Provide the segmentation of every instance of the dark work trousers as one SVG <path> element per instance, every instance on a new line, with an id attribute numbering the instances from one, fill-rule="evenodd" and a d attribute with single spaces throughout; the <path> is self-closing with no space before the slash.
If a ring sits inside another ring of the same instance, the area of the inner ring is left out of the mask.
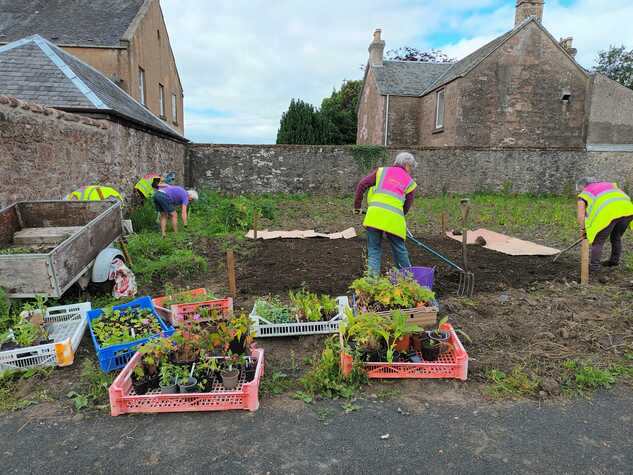
<path id="1" fill-rule="evenodd" d="M 610 223 L 608 227 L 599 232 L 596 236 L 592 245 L 591 252 L 591 263 L 590 267 L 592 271 L 596 271 L 600 269 L 601 265 L 601 258 L 604 244 L 609 237 L 612 249 L 609 263 L 615 265 L 619 264 L 622 252 L 622 237 L 633 220 L 633 216 L 628 216 L 615 219 Z"/>

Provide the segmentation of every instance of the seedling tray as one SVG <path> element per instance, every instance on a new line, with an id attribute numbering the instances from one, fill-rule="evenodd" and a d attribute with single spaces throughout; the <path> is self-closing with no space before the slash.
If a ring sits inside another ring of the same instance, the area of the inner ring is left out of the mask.
<path id="1" fill-rule="evenodd" d="M 254 380 L 247 383 L 242 374 L 235 390 L 227 390 L 220 384 L 214 384 L 212 391 L 203 393 L 173 394 L 161 394 L 159 390 L 153 390 L 149 393 L 144 395 L 136 395 L 132 383 L 132 374 L 135 367 L 141 362 L 142 355 L 137 352 L 114 381 L 109 390 L 109 394 L 112 417 L 127 413 L 154 413 L 241 410 L 256 411 L 259 407 L 258 391 L 264 370 L 264 349 L 253 348 L 250 355 L 257 360 Z"/>
<path id="2" fill-rule="evenodd" d="M 0 370 L 25 370 L 30 368 L 54 366 L 68 366 L 74 363 L 74 355 L 80 343 L 85 331 L 87 323 L 87 314 L 91 308 L 91 304 L 87 302 L 77 304 L 53 307 L 48 308 L 44 320 L 46 329 L 53 340 L 51 343 L 28 347 L 2 351 L 0 353 Z"/>
<path id="3" fill-rule="evenodd" d="M 175 330 L 172 326 L 168 326 L 160 317 L 153 306 L 152 301 L 150 297 L 142 297 L 128 303 L 112 307 L 115 310 L 124 311 L 134 309 L 151 309 L 162 330 L 160 334 L 153 335 L 149 337 L 122 344 L 109 346 L 105 348 L 101 348 L 95 336 L 92 326 L 92 321 L 99 318 L 103 313 L 103 309 L 98 309 L 88 312 L 88 323 L 92 340 L 98 357 L 100 366 L 102 371 L 107 372 L 123 368 L 133 356 L 136 347 L 141 345 L 154 338 L 171 336 Z"/>
<path id="4" fill-rule="evenodd" d="M 338 331 L 340 322 L 344 317 L 345 309 L 349 307 L 349 301 L 347 296 L 342 296 L 337 298 L 338 308 L 338 314 L 329 321 L 310 322 L 272 323 L 256 314 L 255 305 L 250 315 L 256 338 L 269 337 L 296 336 L 303 335 L 326 334 L 335 333 Z"/>
<path id="5" fill-rule="evenodd" d="M 404 363 L 370 362 L 362 363 L 369 379 L 419 379 L 436 378 L 466 380 L 468 371 L 468 355 L 452 326 L 444 323 L 442 329 L 449 332 L 449 343 L 452 348 L 439 356 L 437 361 L 424 361 L 420 363 Z M 352 368 L 352 356 L 341 351 L 341 370 L 344 376 L 350 375 Z"/>

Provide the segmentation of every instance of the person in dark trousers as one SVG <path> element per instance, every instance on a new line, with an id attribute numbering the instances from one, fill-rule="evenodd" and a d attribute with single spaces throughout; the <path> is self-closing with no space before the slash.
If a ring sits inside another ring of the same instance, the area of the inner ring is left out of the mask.
<path id="1" fill-rule="evenodd" d="M 186 190 L 181 187 L 173 185 L 164 185 L 157 181 L 153 181 L 152 186 L 155 190 L 153 197 L 154 204 L 157 211 L 160 215 L 159 220 L 162 238 L 166 236 L 167 219 L 171 218 L 172 228 L 174 232 L 178 232 L 178 214 L 175 208 L 180 205 L 183 224 L 186 228 L 188 221 L 188 206 L 191 200 L 198 200 L 198 193 L 194 190 Z"/>
<path id="2" fill-rule="evenodd" d="M 360 214 L 364 194 L 368 190 L 368 210 L 363 224 L 367 229 L 368 251 L 368 273 L 372 276 L 379 276 L 381 271 L 382 245 L 382 238 L 384 234 L 390 242 L 395 262 L 399 269 L 411 267 L 408 253 L 405 243 L 407 232 L 405 216 L 408 212 L 413 202 L 415 189 L 417 185 L 410 175 L 417 165 L 414 155 L 406 152 L 398 154 L 392 167 L 381 167 L 360 181 L 356 189 L 354 205 L 354 214 Z"/>
<path id="3" fill-rule="evenodd" d="M 579 193 L 577 204 L 577 219 L 580 229 L 581 237 L 586 237 L 591 244 L 591 255 L 590 270 L 594 272 L 599 271 L 602 266 L 610 267 L 619 265 L 622 253 L 622 237 L 633 221 L 633 204 L 628 195 L 618 188 L 617 183 L 601 182 L 592 178 L 581 178 L 576 185 L 576 189 Z M 609 260 L 601 263 L 602 250 L 608 238 L 611 243 L 611 255 Z"/>

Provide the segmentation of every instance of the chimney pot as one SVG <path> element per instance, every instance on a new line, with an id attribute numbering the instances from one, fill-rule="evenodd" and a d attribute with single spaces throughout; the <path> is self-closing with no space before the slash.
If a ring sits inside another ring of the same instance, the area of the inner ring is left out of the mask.
<path id="1" fill-rule="evenodd" d="M 573 48 L 573 37 L 569 37 L 565 38 L 561 38 L 560 42 L 559 42 L 562 48 L 566 50 L 569 55 L 575 58 L 577 54 L 577 49 Z"/>
<path id="2" fill-rule="evenodd" d="M 383 67 L 385 43 L 381 37 L 381 29 L 376 29 L 373 34 L 373 40 L 368 49 L 369 53 L 369 62 L 371 66 L 379 67 Z"/>
<path id="3" fill-rule="evenodd" d="M 515 26 L 517 26 L 523 22 L 530 17 L 535 17 L 538 22 L 542 22 L 543 16 L 544 4 L 544 0 L 517 0 L 516 7 Z"/>

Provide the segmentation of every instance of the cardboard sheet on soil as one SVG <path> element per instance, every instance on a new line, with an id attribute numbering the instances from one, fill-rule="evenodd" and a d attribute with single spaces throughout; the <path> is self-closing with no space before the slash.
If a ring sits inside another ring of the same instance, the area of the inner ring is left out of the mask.
<path id="1" fill-rule="evenodd" d="M 479 229 L 467 232 L 467 243 L 470 245 L 477 244 L 477 238 L 482 237 L 487 243 L 481 247 L 513 256 L 552 256 L 558 254 L 560 251 L 556 249 L 512 237 L 484 229 Z M 456 235 L 449 231 L 445 234 L 450 238 L 462 243 L 463 235 Z"/>
<path id="2" fill-rule="evenodd" d="M 270 231 L 266 229 L 258 231 L 257 239 L 267 240 L 276 239 L 302 239 L 320 237 L 320 238 L 337 239 L 351 239 L 357 236 L 355 228 L 351 227 L 341 232 L 328 234 L 315 232 L 314 230 L 303 230 L 281 231 Z M 249 230 L 245 237 L 250 239 L 254 239 L 254 230 Z"/>

